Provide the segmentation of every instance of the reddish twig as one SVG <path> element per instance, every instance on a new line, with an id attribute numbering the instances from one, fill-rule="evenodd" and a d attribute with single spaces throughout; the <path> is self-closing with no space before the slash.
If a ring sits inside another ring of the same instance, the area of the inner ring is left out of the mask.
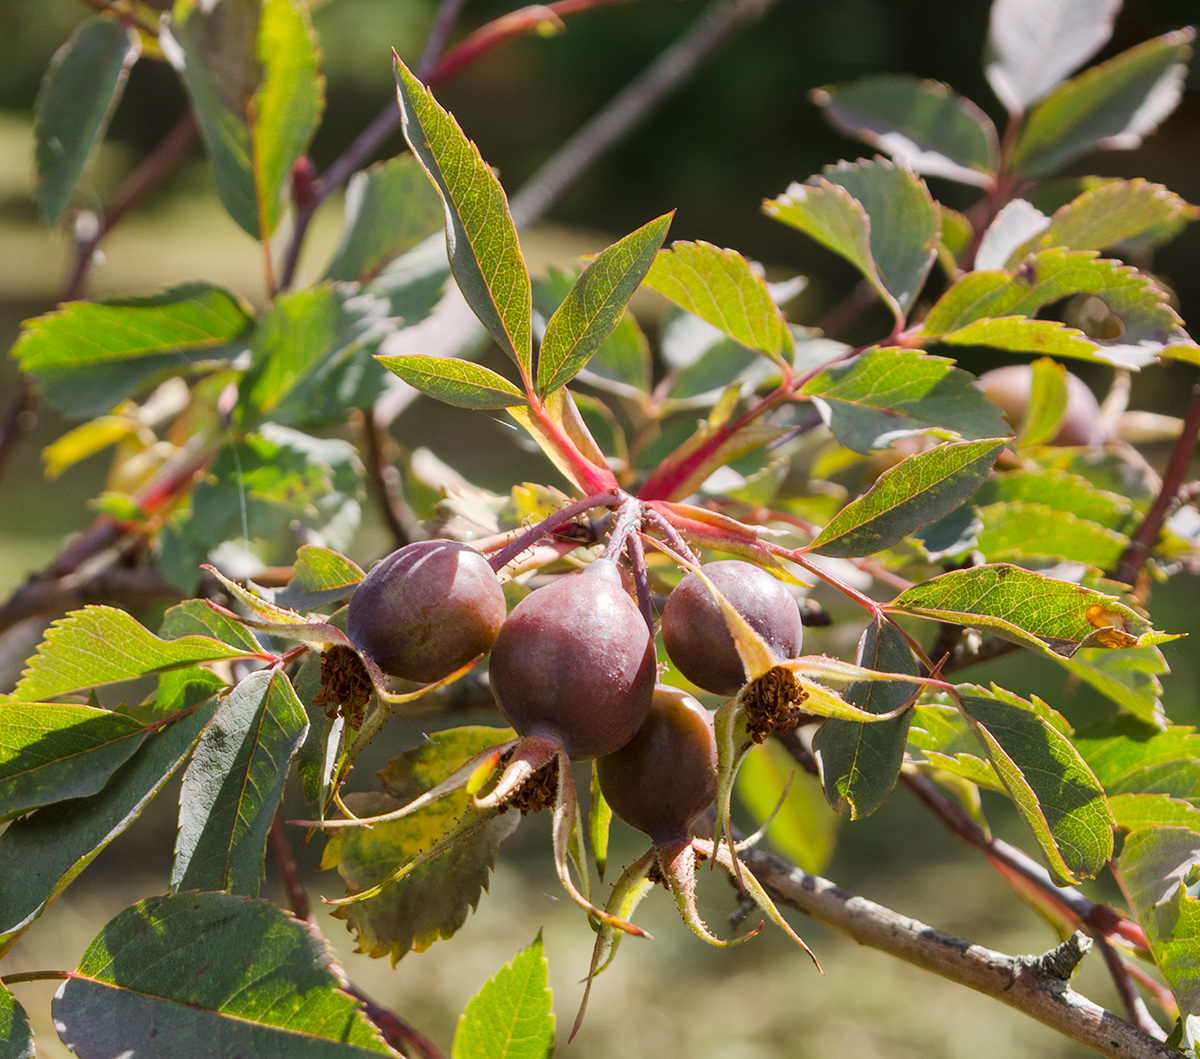
<path id="1" fill-rule="evenodd" d="M 364 441 L 364 459 L 369 489 L 373 494 L 397 548 L 407 544 L 413 539 L 410 528 L 415 526 L 417 521 L 395 482 L 395 469 L 385 456 L 383 443 L 384 431 L 377 422 L 372 408 L 365 408 L 363 412 L 362 434 Z"/>
<path id="2" fill-rule="evenodd" d="M 145 566 L 130 568 L 115 565 L 81 575 L 73 572 L 60 577 L 30 580 L 18 588 L 0 607 L 0 633 L 26 619 L 38 615 L 62 613 L 91 604 L 117 604 L 130 609 L 182 599 L 180 591 L 168 582 L 156 568 Z"/>
<path id="3" fill-rule="evenodd" d="M 273 859 L 286 893 L 289 906 L 294 916 L 299 920 L 315 924 L 315 920 L 285 828 L 282 817 L 277 814 L 273 820 L 269 832 L 269 841 Z"/>
<path id="4" fill-rule="evenodd" d="M 443 1059 L 442 1053 L 423 1035 L 405 1020 L 375 1002 L 355 986 L 349 985 L 342 987 L 363 1004 L 364 1013 L 376 1026 L 387 1043 L 407 1055 L 413 1055 L 413 1048 L 417 1053 L 412 1059 Z"/>
<path id="5" fill-rule="evenodd" d="M 1135 986 L 1127 963 L 1108 941 L 1104 934 L 1098 932 L 1092 934 L 1131 1022 L 1145 1033 L 1159 1040 L 1166 1040 L 1167 1034 L 1153 1017 Z"/>

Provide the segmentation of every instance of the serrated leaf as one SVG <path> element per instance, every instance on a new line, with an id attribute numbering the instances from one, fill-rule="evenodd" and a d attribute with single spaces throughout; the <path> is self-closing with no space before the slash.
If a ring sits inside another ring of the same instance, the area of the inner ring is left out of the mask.
<path id="1" fill-rule="evenodd" d="M 1004 792 L 1005 788 L 988 758 L 981 755 L 980 743 L 961 712 L 953 707 L 936 704 L 914 706 L 912 721 L 908 733 L 909 755 L 915 763 L 924 763 L 986 789 Z"/>
<path id="2" fill-rule="evenodd" d="M 202 282 L 182 285 L 153 296 L 70 303 L 56 311 L 25 322 L 13 351 L 24 371 L 36 377 L 43 396 L 55 406 L 74 415 L 104 414 L 145 382 L 156 377 L 176 374 L 201 361 L 226 359 L 236 351 L 230 348 L 249 333 L 254 319 L 241 300 L 223 289 Z"/>
<path id="3" fill-rule="evenodd" d="M 897 319 L 901 322 L 918 296 L 936 256 L 936 245 L 941 235 L 940 213 L 923 181 L 904 166 L 878 159 L 874 161 L 842 162 L 824 169 L 823 176 L 829 181 L 846 189 L 867 213 L 871 256 L 881 281 L 898 310 Z"/>
<path id="4" fill-rule="evenodd" d="M 1074 515 L 1042 504 L 1015 501 L 980 507 L 979 514 L 982 524 L 976 535 L 976 547 L 988 562 L 1021 562 L 1046 558 L 1085 563 L 1100 570 L 1110 569 L 1116 565 L 1129 543 L 1124 535 Z"/>
<path id="5" fill-rule="evenodd" d="M 36 1049 L 32 1030 L 27 1014 L 22 1006 L 7 989 L 0 988 L 0 1059 L 36 1059 Z"/>
<path id="6" fill-rule="evenodd" d="M 1132 717 L 1118 717 L 1090 726 L 1078 733 L 1073 741 L 1109 794 L 1160 794 L 1195 802 L 1200 801 L 1200 770 L 1195 767 L 1200 758 L 1200 736 L 1193 727 L 1173 726 L 1163 729 Z"/>
<path id="7" fill-rule="evenodd" d="M 88 706 L 50 703 L 8 702 L 0 704 L 0 822 L 44 805 L 96 793 L 143 742 L 149 731 L 130 716 Z"/>
<path id="8" fill-rule="evenodd" d="M 1113 596 L 1007 564 L 994 564 L 945 573 L 903 592 L 888 606 L 890 610 L 978 628 L 1049 655 L 1071 656 L 1079 647 L 1134 647 L 1150 630 L 1147 621 Z"/>
<path id="9" fill-rule="evenodd" d="M 157 719 L 166 718 L 196 706 L 215 695 L 224 693 L 228 686 L 227 681 L 211 670 L 200 667 L 189 667 L 184 669 L 170 671 L 159 676 L 157 689 L 153 701 L 153 716 Z"/>
<path id="10" fill-rule="evenodd" d="M 286 675 L 277 670 L 261 670 L 249 675 L 229 694 L 202 735 L 183 778 L 180 802 L 179 828 L 171 877 L 172 890 L 223 890 L 256 897 L 263 878 L 263 861 L 268 831 L 279 804 L 292 759 L 303 742 L 309 721 Z"/>
<path id="11" fill-rule="evenodd" d="M 1118 862 L 1124 886 L 1137 917 L 1144 930 L 1157 966 L 1179 1005 L 1181 1017 L 1186 1021 L 1200 1014 L 1200 900 L 1189 890 L 1200 862 L 1200 834 L 1193 830 L 1179 827 L 1152 827 L 1132 832 L 1127 837 Z"/>
<path id="12" fill-rule="evenodd" d="M 1017 440 L 1017 447 L 1037 445 L 1044 442 L 1049 443 L 1059 432 L 1070 397 L 1066 369 L 1056 361 L 1048 357 L 1042 357 L 1031 364 L 1029 398 Z"/>
<path id="13" fill-rule="evenodd" d="M 92 455 L 137 434 L 140 425 L 136 419 L 127 415 L 103 415 L 64 433 L 42 451 L 42 456 L 46 477 L 52 479 L 59 477 L 65 470 Z"/>
<path id="14" fill-rule="evenodd" d="M 1109 801 L 1118 829 L 1132 831 L 1147 827 L 1175 826 L 1186 827 L 1195 832 L 1200 832 L 1200 808 L 1189 801 L 1160 794 L 1124 794 L 1110 796 Z"/>
<path id="15" fill-rule="evenodd" d="M 395 70 L 405 138 L 442 197 L 446 216 L 447 248 L 453 274 L 468 303 L 504 352 L 519 366 L 523 380 L 531 377 L 531 288 L 527 266 L 522 255 L 506 197 L 497 178 L 454 120 L 397 57 Z"/>
<path id="16" fill-rule="evenodd" d="M 375 358 L 390 371 L 426 395 L 458 407 L 477 409 L 494 409 L 523 405 L 526 401 L 524 394 L 506 379 L 490 369 L 476 363 L 454 358 L 415 354 L 380 356 Z"/>
<path id="17" fill-rule="evenodd" d="M 1088 189 L 1053 214 L 1048 226 L 1037 242 L 1041 248 L 1061 247 L 1073 250 L 1102 250 L 1143 236 L 1162 226 L 1171 225 L 1181 219 L 1195 219 L 1197 209 L 1163 186 L 1138 178 L 1126 181 L 1113 181 Z"/>
<path id="18" fill-rule="evenodd" d="M 57 224 L 96 146 L 102 141 L 112 114 L 122 94 L 129 70 L 138 58 L 141 50 L 138 35 L 120 19 L 93 17 L 81 23 L 51 60 L 35 102 L 35 126 L 37 177 L 35 196 L 48 224 Z"/>
<path id="19" fill-rule="evenodd" d="M 62 1040 L 82 1059 L 99 1059 L 116 1055 L 188 1054 L 216 1059 L 277 1054 L 303 1055 L 312 1059 L 351 1059 L 376 1055 L 393 1056 L 333 968 L 334 954 L 317 932 L 270 903 L 225 894 L 189 893 L 148 899 L 123 912 L 104 927 L 85 953 L 78 968 L 55 997 L 51 1011 Z"/>
<path id="20" fill-rule="evenodd" d="M 1019 248 L 1026 246 L 1040 233 L 1048 227 L 1050 220 L 1043 212 L 1024 199 L 1017 198 L 1005 204 L 985 231 L 981 239 L 974 258 L 974 269 L 981 270 L 1007 267 L 1010 259 Z"/>
<path id="21" fill-rule="evenodd" d="M 997 133 L 990 119 L 974 104 L 939 82 L 906 75 L 878 75 L 844 85 L 828 86 L 810 93 L 815 102 L 824 109 L 827 119 L 840 131 L 859 138 L 907 165 L 912 170 L 982 187 L 990 187 L 998 162 L 999 151 Z"/>
<path id="22" fill-rule="evenodd" d="M 346 191 L 346 219 L 341 239 L 325 274 L 327 279 L 366 283 L 372 279 L 390 262 L 439 230 L 444 222 L 441 202 L 416 158 L 407 154 L 376 163 L 352 176 Z"/>
<path id="23" fill-rule="evenodd" d="M 453 936 L 481 897 L 499 845 L 516 827 L 520 814 L 507 812 L 488 821 L 482 829 L 374 897 L 339 907 L 335 915 L 346 920 L 357 936 L 360 949 L 375 957 L 389 955 L 395 963 L 411 949 L 421 953 L 439 939 Z M 445 835 L 470 808 L 470 795 L 458 790 L 405 817 L 366 828 L 341 828 L 329 837 L 321 865 L 337 868 L 350 893 L 360 892 L 381 882 Z M 378 815 L 401 807 L 446 778 L 474 754 L 512 738 L 511 730 L 467 726 L 438 733 L 395 759 L 379 774 L 387 792 L 351 795 L 348 804 L 358 815 Z"/>
<path id="24" fill-rule="evenodd" d="M 892 790 L 900 770 L 913 712 L 908 711 L 890 720 L 872 724 L 830 720 L 819 729 L 813 741 L 813 750 L 818 762 L 826 799 L 835 810 L 851 819 L 867 816 L 879 806 Z M 877 619 L 868 626 L 859 643 L 857 657 L 859 664 L 874 670 L 917 674 L 915 661 L 904 637 L 892 623 Z M 902 707 L 915 693 L 916 687 L 902 682 L 859 681 L 850 685 L 843 694 L 847 701 L 871 713 L 887 713 Z"/>
<path id="25" fill-rule="evenodd" d="M 1032 111 L 1022 130 L 1012 161 L 1013 172 L 1025 177 L 1041 177 L 1058 169 L 1075 157 L 1099 149 L 1133 149 L 1173 111 L 1180 100 L 1195 31 L 1189 28 L 1168 33 L 1146 42 L 1088 70 L 1058 88 Z"/>
<path id="26" fill-rule="evenodd" d="M 9 699 L 33 701 L 43 700 L 67 692 L 121 681 L 205 662 L 247 656 L 249 651 L 202 636 L 187 636 L 173 640 L 164 640 L 151 634 L 126 612 L 108 606 L 92 605 L 55 621 Z"/>
<path id="27" fill-rule="evenodd" d="M 453 1044 L 452 1059 L 548 1059 L 553 1054 L 555 1020 L 551 1010 L 552 998 L 548 983 L 548 971 L 540 934 L 531 946 L 523 950 L 491 978 L 468 1003 L 459 1020 Z"/>
<path id="28" fill-rule="evenodd" d="M 1011 114 L 1020 114 L 1031 104 L 1046 95 L 1098 51 L 1110 38 L 1114 19 L 1122 0 L 997 0 L 991 6 L 985 73 L 993 90 Z"/>
<path id="29" fill-rule="evenodd" d="M 736 779 L 735 789 L 757 825 L 762 826 L 770 819 L 765 838 L 793 863 L 807 872 L 819 873 L 825 870 L 836 846 L 839 818 L 827 808 L 819 779 L 797 769 L 788 752 L 774 739 L 751 747 L 742 760 Z"/>
<path id="30" fill-rule="evenodd" d="M 318 51 L 306 7 L 289 0 L 224 0 L 216 5 L 194 0 L 176 0 L 164 49 L 182 75 L 192 101 L 213 168 L 218 195 L 230 216 L 253 238 L 267 240 L 275 230 L 284 211 L 284 193 L 293 164 L 306 150 L 323 112 L 324 79 L 318 72 Z"/>
<path id="31" fill-rule="evenodd" d="M 575 281 L 562 303 L 547 323 L 539 354 L 536 385 L 541 397 L 572 380 L 599 350 L 622 318 L 629 300 L 653 265 L 673 216 L 669 213 L 650 222 L 612 245 L 595 257 Z"/>
<path id="32" fill-rule="evenodd" d="M 22 865 L 20 871 L 0 872 L 0 951 L 6 950 L 15 936 L 23 932 L 112 839 L 125 830 L 184 760 L 218 705 L 215 697 L 198 706 L 193 713 L 157 731 L 113 776 L 98 794 L 52 805 L 12 823 L 0 837 L 0 858 L 5 863 Z"/>
<path id="33" fill-rule="evenodd" d="M 812 397 L 825 421 L 841 444 L 861 454 L 886 447 L 899 438 L 929 430 L 953 432 L 973 441 L 1007 435 L 1008 429 L 998 409 L 973 384 L 973 376 L 956 368 L 951 360 L 925 354 L 917 350 L 885 348 L 872 350 L 850 362 L 829 368 L 806 383 L 802 392 Z"/>
<path id="34" fill-rule="evenodd" d="M 230 646 L 241 648 L 250 653 L 259 653 L 264 649 L 246 626 L 230 617 L 215 610 L 203 599 L 192 599 L 170 608 L 165 614 L 158 635 L 167 640 L 175 640 L 191 635 L 209 636 Z"/>
<path id="35" fill-rule="evenodd" d="M 297 550 L 292 579 L 284 589 L 276 593 L 275 600 L 278 605 L 295 610 L 309 610 L 342 599 L 351 594 L 364 575 L 363 570 L 354 562 L 336 551 L 305 543 Z"/>
<path id="36" fill-rule="evenodd" d="M 883 473 L 866 494 L 849 504 L 826 526 L 809 546 L 810 551 L 833 557 L 866 556 L 892 546 L 917 529 L 935 521 L 956 508 L 978 488 L 1007 444 L 1006 438 L 945 444 L 907 458 Z"/>
<path id="37" fill-rule="evenodd" d="M 1200 356 L 1200 350 L 1183 329 L 1164 292 L 1147 276 L 1114 260 L 1098 258 L 1096 251 L 1072 251 L 1054 247 L 1029 256 L 1014 272 L 998 269 L 969 273 L 952 286 L 933 306 L 922 327 L 922 335 L 942 342 L 998 345 L 1008 349 L 1044 352 L 1052 350 L 1059 354 L 1137 369 L 1163 354 L 1185 360 Z M 1106 304 L 1118 332 L 1110 337 L 1087 336 L 1049 321 L 1013 319 L 1034 316 L 1042 307 L 1079 293 L 1092 294 Z"/>
<path id="38" fill-rule="evenodd" d="M 1148 645 L 1114 652 L 1103 648 L 1082 648 L 1068 659 L 1061 659 L 1060 663 L 1070 672 L 1145 723 L 1158 727 L 1165 723 L 1161 698 L 1163 688 L 1159 677 L 1170 670 L 1158 646 Z"/>
<path id="39" fill-rule="evenodd" d="M 675 242 L 670 249 L 658 253 L 644 281 L 647 286 L 743 345 L 779 360 L 791 341 L 783 317 L 771 296 L 764 278 L 736 251 L 724 249 L 702 242 Z"/>
<path id="40" fill-rule="evenodd" d="M 1039 715 L 1036 705 L 997 690 L 987 697 L 977 694 L 961 696 L 961 704 L 1016 806 L 1038 840 L 1053 875 L 1067 883 L 1096 876 L 1112 854 L 1114 820 L 1101 786 L 1064 733 Z"/>

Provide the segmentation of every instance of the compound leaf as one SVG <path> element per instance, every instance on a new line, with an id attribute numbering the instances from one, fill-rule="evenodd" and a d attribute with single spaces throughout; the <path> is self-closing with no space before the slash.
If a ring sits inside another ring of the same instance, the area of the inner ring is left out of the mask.
<path id="1" fill-rule="evenodd" d="M 342 599 L 351 594 L 365 573 L 356 563 L 334 550 L 310 544 L 304 544 L 297 550 L 292 579 L 282 591 L 276 593 L 275 601 L 278 605 L 295 610 L 309 610 Z"/>
<path id="2" fill-rule="evenodd" d="M 553 1054 L 555 1020 L 551 1010 L 552 998 L 548 983 L 548 971 L 540 934 L 532 945 L 520 952 L 488 981 L 468 1003 L 459 1020 L 453 1044 L 452 1059 L 548 1059 Z"/>
<path id="3" fill-rule="evenodd" d="M 705 242 L 675 242 L 670 249 L 658 253 L 645 278 L 645 285 L 744 345 L 778 360 L 790 341 L 785 322 L 768 289 L 765 279 L 737 251 L 722 249 Z"/>
<path id="4" fill-rule="evenodd" d="M 82 22 L 51 60 L 35 104 L 35 125 L 37 180 L 34 194 L 48 223 L 54 225 L 62 215 L 95 147 L 103 138 L 113 111 L 121 97 L 128 72 L 140 54 L 139 36 L 119 19 L 95 17 Z"/>
<path id="5" fill-rule="evenodd" d="M 847 84 L 815 89 L 810 96 L 824 109 L 826 117 L 838 130 L 867 142 L 917 172 L 944 177 L 984 188 L 991 185 L 999 160 L 998 138 L 993 123 L 977 106 L 942 83 L 906 75 L 878 75 Z"/>
<path id="6" fill-rule="evenodd" d="M 21 870 L 0 873 L 0 952 L 7 948 L 13 938 L 25 930 L 110 841 L 125 830 L 182 763 L 218 706 L 215 696 L 198 705 L 193 712 L 156 732 L 111 778 L 108 784 L 98 793 L 89 797 L 57 803 L 13 822 L 0 837 L 0 856 L 4 863 L 21 864 Z"/>
<path id="7" fill-rule="evenodd" d="M 1135 240 L 1161 227 L 1175 224 L 1181 219 L 1195 219 L 1198 210 L 1164 186 L 1138 179 L 1107 182 L 1085 191 L 1070 202 L 1056 210 L 1037 244 L 1042 248 L 1060 247 L 1072 250 L 1102 250 L 1130 240 Z"/>
<path id="8" fill-rule="evenodd" d="M 944 444 L 909 457 L 882 474 L 867 493 L 842 509 L 809 546 L 810 551 L 834 557 L 868 556 L 889 547 L 919 528 L 935 521 L 956 508 L 979 487 L 1007 443 L 1006 438 Z"/>
<path id="9" fill-rule="evenodd" d="M 0 1059 L 36 1059 L 36 1049 L 32 1030 L 27 1014 L 22 1006 L 7 989 L 0 988 Z"/>
<path id="10" fill-rule="evenodd" d="M 339 906 L 335 913 L 356 933 L 360 948 L 372 956 L 390 955 L 394 964 L 411 949 L 421 953 L 439 939 L 452 937 L 479 901 L 500 843 L 516 828 L 520 814 L 510 812 L 492 818 L 478 831 L 454 845 L 450 850 L 368 899 Z M 336 867 L 352 894 L 375 886 L 445 836 L 470 808 L 470 795 L 458 790 L 405 817 L 364 828 L 342 828 L 331 833 L 321 862 L 324 868 Z M 405 805 L 444 779 L 478 752 L 511 739 L 511 730 L 474 726 L 441 731 L 393 760 L 379 775 L 387 791 L 350 796 L 348 803 L 357 816 L 380 815 Z"/>
<path id="11" fill-rule="evenodd" d="M 47 804 L 95 794 L 143 742 L 149 731 L 130 716 L 84 705 L 48 703 L 0 702 L 0 822 Z"/>
<path id="12" fill-rule="evenodd" d="M 112 920 L 88 947 L 79 966 L 54 999 L 52 1012 L 63 1041 L 82 1059 L 127 1055 L 186 1054 L 202 1059 L 288 1054 L 313 1059 L 354 1059 L 376 1055 L 394 1056 L 333 969 L 333 954 L 319 934 L 268 902 L 215 893 L 184 893 L 141 901 Z"/>
<path id="13" fill-rule="evenodd" d="M 1012 161 L 1014 173 L 1027 177 L 1041 177 L 1056 170 L 1075 157 L 1097 149 L 1132 149 L 1178 106 L 1195 32 L 1189 28 L 1168 33 L 1146 42 L 1088 70 L 1058 88 L 1033 110 L 1022 130 Z"/>
<path id="14" fill-rule="evenodd" d="M 191 599 L 170 608 L 164 616 L 158 632 L 163 639 L 177 640 L 190 635 L 211 637 L 230 646 L 243 647 L 250 655 L 262 652 L 262 647 L 251 631 L 242 623 L 226 613 L 213 609 L 205 599 Z"/>
<path id="15" fill-rule="evenodd" d="M 1125 716 L 1106 720 L 1078 732 L 1073 741 L 1109 794 L 1161 794 L 1194 802 L 1200 801 L 1200 773 L 1195 764 L 1200 757 L 1200 735 L 1190 726 L 1154 726 L 1134 717 Z"/>
<path id="16" fill-rule="evenodd" d="M 993 90 L 1012 115 L 1020 114 L 1032 103 L 1045 96 L 1098 51 L 1110 39 L 1114 19 L 1122 0 L 997 0 L 991 6 L 985 73 Z"/>
<path id="17" fill-rule="evenodd" d="M 1161 794 L 1123 794 L 1111 796 L 1109 801 L 1118 829 L 1132 831 L 1147 827 L 1178 826 L 1190 828 L 1193 832 L 1200 832 L 1200 808 L 1191 802 Z"/>
<path id="18" fill-rule="evenodd" d="M 562 303 L 548 321 L 539 354 L 537 381 L 538 393 L 543 396 L 573 379 L 600 349 L 621 320 L 630 299 L 653 264 L 674 214 L 667 214 L 647 224 L 601 252 L 576 279 Z"/>
<path id="19" fill-rule="evenodd" d="M 1163 725 L 1162 688 L 1160 676 L 1170 671 L 1163 654 L 1157 646 L 1147 645 L 1114 652 L 1103 648 L 1083 648 L 1059 662 L 1071 673 L 1132 714 L 1142 722 L 1157 727 Z"/>
<path id="20" fill-rule="evenodd" d="M 206 636 L 187 636 L 172 640 L 160 639 L 141 626 L 131 615 L 114 607 L 91 605 L 54 622 L 9 699 L 33 701 L 46 699 L 65 692 L 107 684 L 204 662 L 249 656 L 250 652 L 244 647 L 225 644 Z"/>
<path id="21" fill-rule="evenodd" d="M 911 759 L 917 763 L 923 763 L 962 778 L 975 785 L 1004 793 L 1005 788 L 989 759 L 981 754 L 980 743 L 961 711 L 947 705 L 929 704 L 915 706 L 908 736 L 908 748 Z"/>
<path id="22" fill-rule="evenodd" d="M 956 368 L 951 360 L 924 354 L 918 350 L 885 348 L 872 350 L 850 362 L 829 367 L 804 385 L 802 392 L 812 397 L 821 415 L 840 443 L 857 452 L 865 453 L 884 448 L 900 438 L 929 430 L 956 433 L 970 440 L 1000 437 L 1010 433 L 1000 412 L 974 385 L 972 375 Z"/>
<path id="23" fill-rule="evenodd" d="M 423 393 L 445 403 L 459 407 L 477 409 L 494 409 L 526 404 L 525 395 L 505 378 L 494 371 L 476 363 L 455 358 L 418 354 L 405 354 L 394 356 L 380 356 L 376 358 L 390 371 Z"/>
<path id="24" fill-rule="evenodd" d="M 260 670 L 249 675 L 227 696 L 199 742 L 183 778 L 180 802 L 179 827 L 171 879 L 172 890 L 224 890 L 256 897 L 263 877 L 263 863 L 267 834 L 281 798 L 291 762 L 307 733 L 308 719 L 286 675 L 276 670 Z"/>
<path id="25" fill-rule="evenodd" d="M 1115 597 L 1075 584 L 1004 563 L 948 572 L 905 591 L 887 609 L 981 629 L 1052 656 L 1070 656 L 1081 647 L 1136 647 L 1149 635 L 1149 623 Z"/>
<path id="26" fill-rule="evenodd" d="M 502 349 L 518 365 L 525 380 L 531 376 L 531 284 L 504 192 L 494 173 L 483 160 L 474 144 L 466 138 L 455 119 L 438 105 L 432 95 L 397 57 L 395 70 L 405 138 L 442 197 L 446 218 L 447 248 L 453 273 L 469 305 Z"/>
<path id="27" fill-rule="evenodd" d="M 826 722 L 813 739 L 813 750 L 818 762 L 826 799 L 841 814 L 855 820 L 872 813 L 889 794 L 899 773 L 913 713 L 908 710 L 891 720 L 868 724 L 833 719 Z M 865 630 L 858 647 L 857 660 L 864 667 L 881 671 L 917 674 L 915 661 L 904 637 L 892 623 L 877 618 Z M 844 698 L 850 703 L 871 713 L 887 713 L 899 708 L 913 696 L 915 688 L 902 682 L 884 681 L 855 681 L 844 691 Z"/>
<path id="28" fill-rule="evenodd" d="M 1043 504 L 1015 501 L 984 506 L 978 511 L 982 524 L 976 535 L 976 547 L 988 562 L 1019 562 L 1047 558 L 1086 563 L 1099 570 L 1110 569 L 1116 565 L 1129 543 L 1128 538 L 1093 522 Z"/>

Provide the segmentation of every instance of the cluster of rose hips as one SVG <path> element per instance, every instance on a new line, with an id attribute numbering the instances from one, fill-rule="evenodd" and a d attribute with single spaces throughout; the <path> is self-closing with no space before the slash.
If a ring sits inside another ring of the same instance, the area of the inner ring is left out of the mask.
<path id="1" fill-rule="evenodd" d="M 692 695 L 657 683 L 653 620 L 649 606 L 634 602 L 617 561 L 623 545 L 616 530 L 603 556 L 530 592 L 508 613 L 499 574 L 512 551 L 489 557 L 467 545 L 444 539 L 407 545 L 377 564 L 355 590 L 347 614 L 347 631 L 351 641 L 389 675 L 426 683 L 440 680 L 489 652 L 489 676 L 496 703 L 518 738 L 475 756 L 443 783 L 387 818 L 398 818 L 455 788 L 469 786 L 476 812 L 537 809 L 553 803 L 556 859 L 563 885 L 602 924 L 593 971 L 619 930 L 642 934 L 627 918 L 638 896 L 656 881 L 670 888 L 688 925 L 707 941 L 718 943 L 694 908 L 695 865 L 710 857 L 734 871 L 773 919 L 791 932 L 731 849 L 692 836 L 692 828 L 713 804 L 718 792 L 718 752 L 712 716 Z M 724 697 L 736 696 L 751 679 L 729 623 L 730 608 L 753 630 L 775 663 L 799 655 L 803 634 L 799 606 L 783 583 L 760 566 L 741 560 L 722 560 L 695 567 L 671 590 L 661 614 L 662 641 L 673 664 L 696 686 Z M 581 830 L 570 763 L 594 760 L 603 799 L 620 819 L 651 837 L 651 850 L 622 875 L 605 910 L 598 909 L 573 883 L 566 860 L 573 831 Z M 372 892 L 403 876 L 409 865 Z"/>

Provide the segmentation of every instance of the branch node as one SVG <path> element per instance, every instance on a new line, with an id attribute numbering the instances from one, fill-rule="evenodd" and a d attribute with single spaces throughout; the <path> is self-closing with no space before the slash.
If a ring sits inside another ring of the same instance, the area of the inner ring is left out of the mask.
<path id="1" fill-rule="evenodd" d="M 1030 971 L 1041 980 L 1043 986 L 1059 990 L 1065 989 L 1076 968 L 1093 946 L 1093 939 L 1082 931 L 1076 931 L 1073 935 L 1057 946 L 1038 956 L 1019 956 L 1014 958 L 1012 982 L 1023 971 Z"/>

